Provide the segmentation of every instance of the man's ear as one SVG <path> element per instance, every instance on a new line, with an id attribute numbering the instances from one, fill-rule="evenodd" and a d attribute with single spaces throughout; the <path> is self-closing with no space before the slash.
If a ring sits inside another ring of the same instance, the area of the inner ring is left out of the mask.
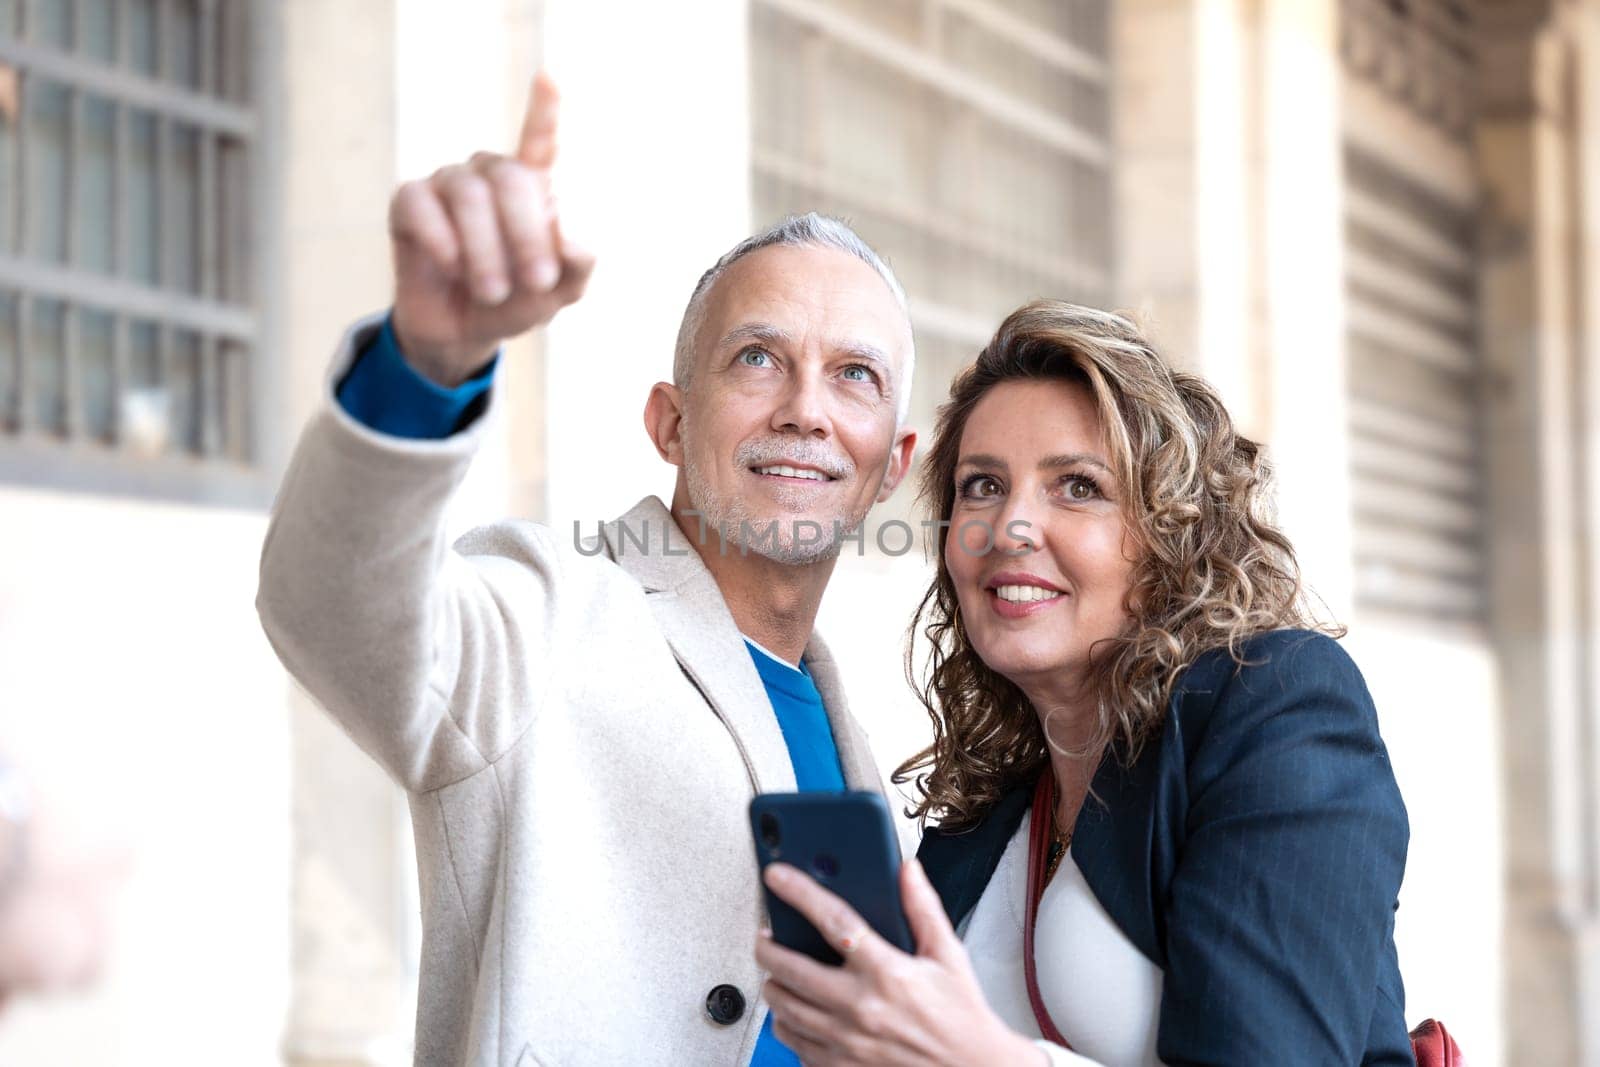
<path id="1" fill-rule="evenodd" d="M 903 428 L 897 431 L 890 453 L 888 465 L 876 501 L 881 504 L 889 498 L 910 469 L 917 439 L 916 431 L 908 428 Z"/>
<path id="2" fill-rule="evenodd" d="M 651 388 L 644 411 L 644 423 L 646 431 L 660 456 L 668 462 L 676 466 L 682 466 L 683 452 L 680 435 L 683 412 L 682 408 L 683 394 L 675 385 L 665 382 L 658 382 Z"/>

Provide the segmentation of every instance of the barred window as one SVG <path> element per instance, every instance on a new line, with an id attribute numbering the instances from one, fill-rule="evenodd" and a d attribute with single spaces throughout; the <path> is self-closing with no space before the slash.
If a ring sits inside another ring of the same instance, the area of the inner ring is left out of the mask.
<path id="1" fill-rule="evenodd" d="M 1031 297 L 1051 297 L 1104 306 L 1113 292 L 1113 255 L 1109 75 L 1109 0 L 755 0 L 752 10 L 753 172 L 755 221 L 762 226 L 788 213 L 813 209 L 845 217 L 891 262 L 910 296 L 919 357 L 911 418 L 925 427 L 955 372 L 970 362 L 1006 313 Z"/>
<path id="2" fill-rule="evenodd" d="M 1423 624 L 1447 620 L 1479 627 L 1486 619 L 1483 370 L 1477 334 L 1476 176 L 1470 145 L 1473 79 L 1472 6 L 1460 0 L 1343 0 L 1340 13 L 1348 111 L 1345 149 L 1347 342 L 1358 608 Z"/>
<path id="3" fill-rule="evenodd" d="M 70 484 L 72 464 L 118 460 L 124 471 L 156 467 L 209 472 L 248 472 L 255 453 L 251 410 L 255 329 L 251 278 L 252 159 L 256 128 L 249 66 L 250 0 L 0 0 L 0 475 L 27 465 L 53 467 Z"/>

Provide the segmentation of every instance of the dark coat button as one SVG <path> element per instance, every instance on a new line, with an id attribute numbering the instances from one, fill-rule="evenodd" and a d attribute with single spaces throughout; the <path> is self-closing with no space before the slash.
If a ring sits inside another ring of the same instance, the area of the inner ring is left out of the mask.
<path id="1" fill-rule="evenodd" d="M 719 984 L 710 990 L 706 999 L 706 1010 L 711 1019 L 721 1025 L 731 1025 L 739 1020 L 744 1013 L 746 1003 L 743 995 L 738 988 L 730 984 Z"/>

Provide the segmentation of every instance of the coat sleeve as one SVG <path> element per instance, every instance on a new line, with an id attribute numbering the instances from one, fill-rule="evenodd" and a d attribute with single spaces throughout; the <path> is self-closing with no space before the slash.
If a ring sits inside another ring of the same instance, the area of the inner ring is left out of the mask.
<path id="1" fill-rule="evenodd" d="M 1327 637 L 1295 631 L 1252 643 L 1246 664 L 1224 686 L 1190 758 L 1187 832 L 1166 900 L 1167 963 L 1159 1023 L 1158 1057 L 1169 1065 L 1267 1063 L 1356 1064 L 1366 1048 L 1383 968 L 1392 965 L 1393 919 L 1409 841 L 1407 818 L 1362 676 L 1344 651 Z"/>
<path id="2" fill-rule="evenodd" d="M 378 326 L 373 320 L 358 324 L 345 339 L 322 403 L 301 436 L 275 503 L 262 553 L 257 606 L 264 630 L 289 672 L 391 776 L 411 792 L 436 788 L 479 771 L 514 743 L 547 682 L 558 557 L 547 530 L 525 523 L 479 542 L 495 546 L 489 553 L 463 556 L 445 540 L 445 508 L 478 447 L 485 418 L 463 432 L 438 440 L 407 440 L 378 433 L 357 422 L 334 401 L 332 387 L 362 339 Z"/>

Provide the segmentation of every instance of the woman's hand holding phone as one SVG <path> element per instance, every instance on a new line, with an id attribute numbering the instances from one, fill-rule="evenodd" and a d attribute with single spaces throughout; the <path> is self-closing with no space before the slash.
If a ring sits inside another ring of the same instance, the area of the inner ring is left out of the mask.
<path id="1" fill-rule="evenodd" d="M 780 862 L 768 865 L 762 877 L 768 889 L 803 915 L 844 958 L 844 966 L 828 966 L 776 943 L 768 933 L 758 940 L 755 959 L 770 975 L 763 992 L 774 1016 L 774 1033 L 810 1067 L 846 1067 L 850 1065 L 997 1064 L 1037 1065 L 1049 1062 L 1044 1051 L 1007 1027 L 986 1003 L 968 957 L 920 863 L 913 859 L 900 868 L 901 901 L 918 950 L 913 956 L 882 939 L 849 904 L 794 867 Z"/>

